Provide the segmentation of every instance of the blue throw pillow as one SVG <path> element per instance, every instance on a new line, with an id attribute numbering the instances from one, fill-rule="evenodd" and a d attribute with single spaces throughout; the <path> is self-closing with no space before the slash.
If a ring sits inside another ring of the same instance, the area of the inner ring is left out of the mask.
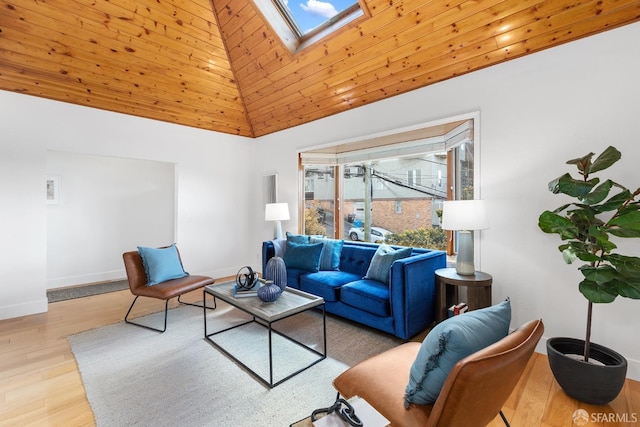
<path id="1" fill-rule="evenodd" d="M 339 240 L 315 237 L 311 237 L 311 243 L 322 243 L 323 247 L 320 260 L 319 271 L 339 271 L 340 259 L 344 242 L 343 240 Z"/>
<path id="2" fill-rule="evenodd" d="M 377 249 L 372 259 L 364 279 L 376 280 L 388 285 L 390 278 L 390 268 L 394 261 L 411 256 L 412 248 L 408 247 L 395 250 L 390 246 L 382 243 Z"/>
<path id="3" fill-rule="evenodd" d="M 459 360 L 496 342 L 505 337 L 508 333 L 511 317 L 511 308 L 509 299 L 490 307 L 472 311 L 452 317 L 436 325 L 425 338 L 410 371 L 410 379 L 405 391 L 405 407 L 409 407 L 410 403 L 421 404 L 431 404 L 435 402 L 450 371 Z"/>
<path id="4" fill-rule="evenodd" d="M 273 239 L 272 241 L 274 248 L 275 256 L 282 258 L 284 257 L 284 255 L 286 248 L 286 244 L 287 240 L 285 239 Z"/>
<path id="5" fill-rule="evenodd" d="M 320 259 L 323 247 L 323 243 L 311 244 L 299 244 L 288 241 L 286 247 L 285 253 L 283 258 L 287 269 L 297 269 L 312 272 L 319 272 Z"/>
<path id="6" fill-rule="evenodd" d="M 293 234 L 289 232 L 286 232 L 286 240 L 289 242 L 302 244 L 306 244 L 310 243 L 310 237 L 307 235 Z"/>
<path id="7" fill-rule="evenodd" d="M 188 273 L 184 271 L 176 246 L 174 244 L 166 248 L 138 247 L 138 251 L 142 259 L 148 281 L 147 286 L 152 286 L 168 280 L 175 279 L 188 276 Z"/>

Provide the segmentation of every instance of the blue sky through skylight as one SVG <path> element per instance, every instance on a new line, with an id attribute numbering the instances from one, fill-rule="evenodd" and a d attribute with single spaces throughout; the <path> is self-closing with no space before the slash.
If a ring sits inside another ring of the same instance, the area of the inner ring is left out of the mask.
<path id="1" fill-rule="evenodd" d="M 301 31 L 305 34 L 319 25 L 356 3 L 358 0 L 332 0 L 328 1 L 318 0 L 281 0 L 288 8 L 293 18 Z"/>

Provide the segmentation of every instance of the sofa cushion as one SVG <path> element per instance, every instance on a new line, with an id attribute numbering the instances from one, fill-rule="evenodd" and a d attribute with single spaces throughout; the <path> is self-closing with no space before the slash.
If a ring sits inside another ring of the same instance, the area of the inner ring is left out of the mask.
<path id="1" fill-rule="evenodd" d="M 287 287 L 292 287 L 300 290 L 300 281 L 301 277 L 309 273 L 308 271 L 302 270 L 297 269 L 287 268 Z"/>
<path id="2" fill-rule="evenodd" d="M 286 240 L 289 242 L 297 243 L 302 244 L 306 244 L 310 243 L 310 237 L 306 235 L 295 234 L 289 233 L 291 232 L 286 232 Z"/>
<path id="3" fill-rule="evenodd" d="M 322 243 L 323 247 L 321 255 L 319 269 L 320 271 L 333 270 L 339 270 L 340 264 L 340 259 L 344 242 L 343 240 L 330 239 L 315 237 L 310 238 L 311 243 Z"/>
<path id="4" fill-rule="evenodd" d="M 184 270 L 175 244 L 165 248 L 138 247 L 138 251 L 142 259 L 147 279 L 147 286 L 152 286 L 168 280 L 181 278 L 189 275 Z"/>
<path id="5" fill-rule="evenodd" d="M 327 302 L 340 301 L 340 288 L 345 284 L 360 279 L 360 277 L 350 273 L 339 271 L 324 271 L 320 272 L 306 274 L 300 277 L 300 289 L 307 292 L 320 296 Z"/>
<path id="6" fill-rule="evenodd" d="M 385 317 L 390 315 L 390 294 L 388 286 L 379 281 L 363 279 L 343 285 L 340 291 L 340 300 L 344 303 L 348 305 L 373 314 L 378 316 Z"/>
<path id="7" fill-rule="evenodd" d="M 342 271 L 346 271 L 358 275 L 361 280 L 366 274 L 367 270 L 376 251 L 377 246 L 361 244 L 356 244 L 344 241 L 345 243 L 342 250 L 339 269 Z"/>
<path id="8" fill-rule="evenodd" d="M 382 243 L 377 249 L 372 259 L 364 279 L 376 280 L 389 285 L 390 268 L 394 261 L 411 256 L 412 248 L 408 247 L 406 248 L 394 249 L 390 246 Z"/>
<path id="9" fill-rule="evenodd" d="M 410 403 L 421 404 L 430 404 L 435 402 L 450 371 L 457 362 L 467 356 L 504 338 L 508 333 L 511 317 L 510 301 L 507 299 L 501 303 L 485 308 L 468 312 L 448 319 L 440 323 L 431 330 L 425 338 L 410 371 L 410 379 L 405 391 L 405 407 L 409 407 Z"/>
<path id="10" fill-rule="evenodd" d="M 313 272 L 319 271 L 320 259 L 323 247 L 323 243 L 311 244 L 300 244 L 289 241 L 287 241 L 286 249 L 284 255 L 284 261 L 287 268 L 298 269 Z"/>

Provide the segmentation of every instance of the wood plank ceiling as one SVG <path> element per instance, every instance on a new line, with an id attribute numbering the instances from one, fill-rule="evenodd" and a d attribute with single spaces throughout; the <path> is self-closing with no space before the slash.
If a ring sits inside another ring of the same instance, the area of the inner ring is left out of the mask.
<path id="1" fill-rule="evenodd" d="M 231 134 L 257 137 L 325 117 L 547 48 L 640 20 L 640 0 L 360 0 L 368 15 L 301 51 L 292 54 L 276 35 L 251 0 L 0 0 L 0 89 Z"/>

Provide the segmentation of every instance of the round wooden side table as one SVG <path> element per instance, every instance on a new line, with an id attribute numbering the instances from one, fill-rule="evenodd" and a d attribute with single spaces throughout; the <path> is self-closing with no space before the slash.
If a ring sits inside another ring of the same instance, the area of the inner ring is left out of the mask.
<path id="1" fill-rule="evenodd" d="M 449 306 L 459 303 L 459 287 L 466 287 L 467 295 L 467 301 L 463 301 L 468 305 L 468 310 L 472 310 L 490 306 L 492 302 L 491 297 L 492 276 L 484 272 L 476 271 L 474 275 L 459 275 L 454 268 L 443 268 L 435 271 L 436 279 L 436 321 L 440 322 L 444 320 L 448 317 L 447 312 Z"/>

